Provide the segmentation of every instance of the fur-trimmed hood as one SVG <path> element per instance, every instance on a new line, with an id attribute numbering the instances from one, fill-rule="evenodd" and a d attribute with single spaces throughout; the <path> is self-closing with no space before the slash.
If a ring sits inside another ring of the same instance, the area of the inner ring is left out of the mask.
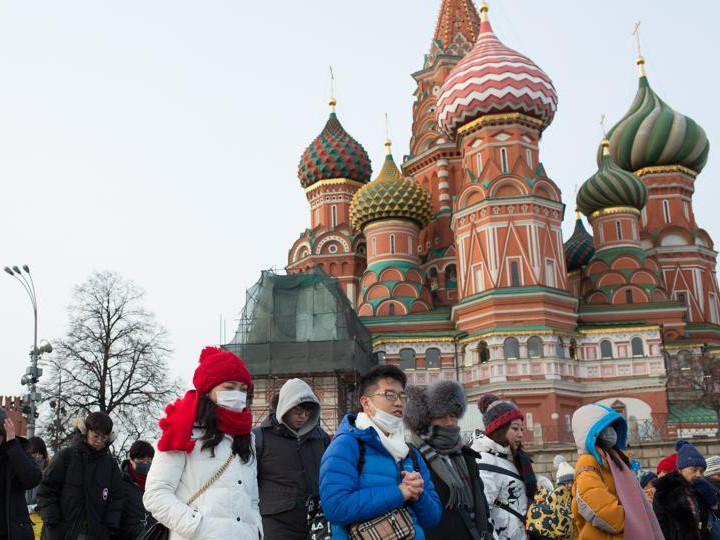
<path id="1" fill-rule="evenodd" d="M 456 414 L 460 419 L 464 414 L 467 407 L 467 402 L 464 390 L 460 384 L 454 381 L 446 380 L 437 382 L 427 387 L 411 386 L 405 389 L 409 397 L 404 418 L 408 428 L 415 433 L 424 433 L 430 424 L 431 419 L 442 417 L 448 414 Z"/>
<path id="2" fill-rule="evenodd" d="M 675 471 L 664 476 L 656 481 L 656 490 L 653 502 L 653 507 L 660 522 L 670 521 L 675 531 L 679 532 L 682 537 L 689 540 L 698 537 L 698 523 L 694 518 L 687 496 L 695 496 L 698 503 L 702 504 L 679 472 Z"/>

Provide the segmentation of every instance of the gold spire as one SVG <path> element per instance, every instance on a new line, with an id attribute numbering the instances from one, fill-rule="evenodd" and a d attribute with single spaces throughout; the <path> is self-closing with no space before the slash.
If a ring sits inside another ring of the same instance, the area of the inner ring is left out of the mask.
<path id="1" fill-rule="evenodd" d="M 337 100 L 333 97 L 329 100 L 329 104 L 331 113 L 335 113 L 336 109 Z"/>
<path id="2" fill-rule="evenodd" d="M 330 74 L 330 99 L 329 104 L 331 113 L 335 113 L 335 109 L 337 102 L 335 96 L 335 83 L 334 74 L 332 66 L 329 66 Z"/>
<path id="3" fill-rule="evenodd" d="M 636 63 L 638 67 L 638 74 L 639 78 L 646 77 L 645 60 L 643 56 L 638 56 L 636 60 Z"/>
<path id="4" fill-rule="evenodd" d="M 489 7 L 486 1 L 484 0 L 483 1 L 480 6 L 480 16 L 481 22 L 485 22 L 488 21 L 488 17 Z"/>
<path id="5" fill-rule="evenodd" d="M 386 155 L 388 155 L 388 156 L 392 154 L 391 147 L 392 143 L 390 139 L 388 138 L 387 137 L 384 143 L 386 150 Z"/>
<path id="6" fill-rule="evenodd" d="M 610 144 L 609 140 L 606 138 L 604 138 L 601 144 L 602 148 L 603 156 L 609 156 L 610 154 L 609 148 Z"/>

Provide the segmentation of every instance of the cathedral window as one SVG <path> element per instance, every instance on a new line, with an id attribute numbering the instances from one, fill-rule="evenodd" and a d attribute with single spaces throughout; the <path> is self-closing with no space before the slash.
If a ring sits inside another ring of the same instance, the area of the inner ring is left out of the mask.
<path id="1" fill-rule="evenodd" d="M 718 324 L 719 320 L 718 313 L 717 296 L 713 293 L 709 293 L 709 302 L 710 318 L 710 322 L 714 324 Z"/>
<path id="2" fill-rule="evenodd" d="M 413 255 L 413 247 L 412 236 L 410 235 L 409 234 L 407 238 L 408 246 L 408 253 L 411 255 Z"/>
<path id="3" fill-rule="evenodd" d="M 500 150 L 501 166 L 501 173 L 506 174 L 509 172 L 509 166 L 507 149 L 503 146 Z"/>
<path id="4" fill-rule="evenodd" d="M 528 356 L 531 358 L 541 358 L 543 355 L 543 346 L 542 341 L 538 336 L 534 336 L 529 338 L 527 342 L 527 346 Z"/>
<path id="5" fill-rule="evenodd" d="M 616 227 L 617 238 L 618 240 L 622 240 L 623 239 L 622 230 L 622 225 L 620 220 L 615 221 Z"/>
<path id="6" fill-rule="evenodd" d="M 510 276 L 510 287 L 518 287 L 521 285 L 520 280 L 519 263 L 514 261 L 510 263 L 510 268 L 509 266 Z"/>
<path id="7" fill-rule="evenodd" d="M 689 220 L 690 218 L 689 213 L 690 215 L 690 206 L 688 202 L 689 201 L 683 201 L 683 209 L 684 217 Z"/>
<path id="8" fill-rule="evenodd" d="M 485 291 L 485 284 L 484 265 L 481 263 L 474 266 L 475 288 L 475 292 L 478 293 Z"/>
<path id="9" fill-rule="evenodd" d="M 555 265 L 553 259 L 547 258 L 545 262 L 546 283 L 548 287 L 556 287 L 555 270 Z"/>
<path id="10" fill-rule="evenodd" d="M 532 152 L 530 149 L 526 149 L 526 160 L 528 167 L 533 168 L 533 161 Z"/>
<path id="11" fill-rule="evenodd" d="M 410 348 L 405 348 L 400 350 L 400 369 L 415 369 L 415 350 Z"/>
<path id="12" fill-rule="evenodd" d="M 559 358 L 563 358 L 565 357 L 564 344 L 563 339 L 560 337 L 557 338 L 556 347 L 556 356 Z"/>
<path id="13" fill-rule="evenodd" d="M 644 356 L 644 348 L 642 338 L 636 337 L 631 340 L 631 348 L 633 356 Z"/>
<path id="14" fill-rule="evenodd" d="M 688 314 L 689 310 L 687 304 L 687 296 L 685 292 L 676 292 L 676 300 L 684 306 L 685 306 L 685 309 L 683 313 L 683 320 L 687 322 L 688 322 L 689 318 Z"/>
<path id="15" fill-rule="evenodd" d="M 389 239 L 390 247 L 390 253 L 393 254 L 396 252 L 396 246 L 395 239 L 395 235 L 390 235 Z"/>
<path id="16" fill-rule="evenodd" d="M 450 264 L 445 268 L 446 282 L 446 289 L 457 289 L 457 272 L 455 264 Z"/>
<path id="17" fill-rule="evenodd" d="M 371 243 L 371 256 L 376 256 L 377 252 L 377 242 L 375 237 L 373 237 Z"/>
<path id="18" fill-rule="evenodd" d="M 625 296 L 626 304 L 633 304 L 633 294 L 631 289 L 627 289 L 625 292 Z"/>
<path id="19" fill-rule="evenodd" d="M 478 176 L 482 173 L 483 167 L 482 155 L 479 151 L 476 155 L 476 162 L 477 166 Z"/>
<path id="20" fill-rule="evenodd" d="M 504 355 L 506 359 L 515 359 L 519 358 L 519 343 L 517 339 L 513 337 L 510 337 L 505 340 L 503 347 L 504 351 Z"/>
<path id="21" fill-rule="evenodd" d="M 320 210 L 318 209 L 316 209 L 314 213 L 314 219 L 316 227 L 319 223 L 320 221 Z"/>
<path id="22" fill-rule="evenodd" d="M 606 359 L 613 358 L 613 354 L 612 343 L 608 340 L 604 340 L 600 342 L 600 346 L 601 358 Z"/>
<path id="23" fill-rule="evenodd" d="M 388 307 L 388 315 L 391 316 L 395 316 L 396 312 L 395 308 L 395 304 L 391 303 Z"/>
<path id="24" fill-rule="evenodd" d="M 489 361 L 489 350 L 488 345 L 486 341 L 480 341 L 477 347 L 478 359 L 479 363 L 485 363 Z"/>
<path id="25" fill-rule="evenodd" d="M 669 200 L 666 199 L 662 201 L 663 207 L 663 211 L 665 223 L 671 223 L 670 204 Z"/>
<path id="26" fill-rule="evenodd" d="M 431 348 L 426 350 L 425 355 L 425 365 L 426 369 L 439 369 L 441 366 L 441 354 L 439 349 L 435 348 Z"/>
<path id="27" fill-rule="evenodd" d="M 334 228 L 337 226 L 337 206 L 332 204 L 331 209 L 331 227 Z"/>

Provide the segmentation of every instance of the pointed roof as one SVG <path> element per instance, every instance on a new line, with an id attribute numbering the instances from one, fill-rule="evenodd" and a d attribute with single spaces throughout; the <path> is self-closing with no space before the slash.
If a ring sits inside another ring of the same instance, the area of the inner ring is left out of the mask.
<path id="1" fill-rule="evenodd" d="M 369 158 L 363 146 L 347 133 L 339 121 L 335 111 L 336 99 L 330 99 L 331 112 L 326 124 L 321 132 L 303 153 L 298 169 L 298 176 L 304 189 L 319 181 L 340 178 L 344 178 L 364 183 L 369 181 L 372 171 Z"/>
<path id="2" fill-rule="evenodd" d="M 482 4 L 481 9 L 481 22 L 478 40 L 471 51 L 455 65 L 442 86 L 438 95 L 436 112 L 439 126 L 452 139 L 461 126 L 488 114 L 521 113 L 539 120 L 540 129 L 544 129 L 552 122 L 557 106 L 558 98 L 553 84 L 548 75 L 526 56 L 504 45 L 494 33 L 489 20 L 487 4 Z"/>
<path id="3" fill-rule="evenodd" d="M 574 231 L 572 235 L 564 244 L 564 252 L 567 271 L 571 272 L 580 268 L 588 264 L 592 258 L 595 252 L 592 235 L 589 234 L 585 228 L 579 212 L 576 217 L 576 222 Z"/>
<path id="4" fill-rule="evenodd" d="M 480 18 L 472 0 L 442 0 L 442 2 L 434 35 L 433 40 L 442 50 L 449 50 L 454 43 L 458 34 L 461 34 L 465 40 L 473 45 L 477 39 L 480 26 Z"/>
<path id="5" fill-rule="evenodd" d="M 610 144 L 610 153 L 617 164 L 624 169 L 633 172 L 647 167 L 666 166 L 679 166 L 689 169 L 695 173 L 700 173 L 708 160 L 709 143 L 705 130 L 692 119 L 674 110 L 661 99 L 651 88 L 645 70 L 645 58 L 639 57 L 636 62 L 638 66 L 639 86 L 636 96 L 629 110 L 608 133 Z M 601 148 L 598 153 L 598 162 L 602 161 Z"/>
<path id="6" fill-rule="evenodd" d="M 377 177 L 371 182 L 365 185 L 354 194 L 350 207 L 350 218 L 356 231 L 361 231 L 368 223 L 381 219 L 409 219 L 416 222 L 422 227 L 426 226 L 432 215 L 432 205 L 430 193 L 411 178 L 403 177 L 392 156 L 390 140 L 385 143 L 387 153 L 382 167 Z"/>

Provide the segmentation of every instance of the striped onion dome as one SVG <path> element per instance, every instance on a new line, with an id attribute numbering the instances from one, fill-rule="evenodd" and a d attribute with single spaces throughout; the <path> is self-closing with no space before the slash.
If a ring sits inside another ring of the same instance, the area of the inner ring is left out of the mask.
<path id="1" fill-rule="evenodd" d="M 343 178 L 365 183 L 370 180 L 372 172 L 370 160 L 363 146 L 359 143 L 346 132 L 340 123 L 335 112 L 335 101 L 333 98 L 330 102 L 331 113 L 325 126 L 321 132 L 303 153 L 298 168 L 298 176 L 303 188 L 307 188 L 319 181 L 330 179 Z"/>
<path id="2" fill-rule="evenodd" d="M 644 60 L 641 56 L 637 61 L 640 74 L 638 92 L 628 112 L 608 133 L 611 156 L 621 168 L 633 172 L 647 167 L 680 165 L 697 173 L 701 172 L 707 161 L 709 150 L 709 142 L 705 132 L 694 120 L 677 112 L 660 99 L 650 86 L 644 67 Z M 597 158 L 601 160 L 601 150 Z"/>
<path id="3" fill-rule="evenodd" d="M 645 205 L 648 197 L 647 188 L 638 177 L 616 165 L 609 151 L 609 143 L 606 138 L 601 145 L 603 154 L 598 171 L 583 184 L 578 192 L 576 204 L 579 211 L 589 217 L 593 212 L 606 208 L 624 206 L 633 207 L 640 211 Z"/>
<path id="4" fill-rule="evenodd" d="M 453 68 L 440 90 L 437 102 L 437 117 L 440 128 L 452 138 L 460 127 L 484 115 L 519 112 L 540 120 L 544 129 L 550 124 L 556 111 L 558 98 L 549 76 L 527 57 L 503 45 L 494 33 L 487 16 L 487 5 L 481 6 L 481 23 L 479 37 L 473 49 Z"/>
<path id="5" fill-rule="evenodd" d="M 427 225 L 432 215 L 432 206 L 430 193 L 413 179 L 404 177 L 394 162 L 390 149 L 391 141 L 386 141 L 387 154 L 381 170 L 377 177 L 371 182 L 365 185 L 354 194 L 350 207 L 350 218 L 354 228 L 360 232 L 370 222 L 381 219 L 403 218 L 415 221 L 422 227 Z"/>
<path id="6" fill-rule="evenodd" d="M 578 213 L 573 234 L 564 244 L 564 252 L 567 271 L 571 272 L 580 268 L 588 264 L 595 252 L 593 237 L 588 233 L 583 224 L 581 217 Z"/>

